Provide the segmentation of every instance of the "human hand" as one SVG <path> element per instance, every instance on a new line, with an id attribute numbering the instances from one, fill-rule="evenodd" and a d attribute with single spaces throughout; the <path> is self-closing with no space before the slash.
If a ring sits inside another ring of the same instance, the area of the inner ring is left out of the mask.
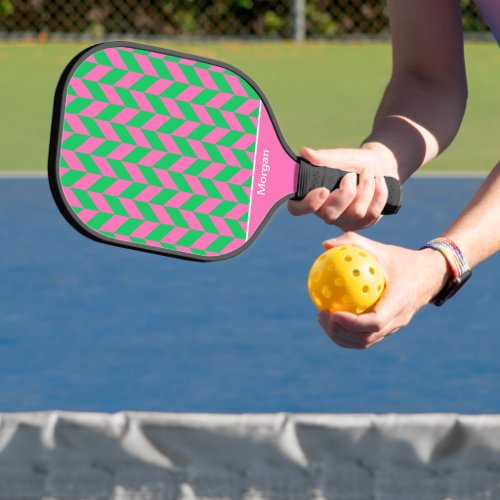
<path id="1" fill-rule="evenodd" d="M 302 215 L 310 213 L 314 213 L 323 219 L 326 223 L 338 226 L 345 231 L 366 228 L 377 222 L 380 218 L 388 197 L 388 191 L 383 175 L 397 176 L 395 160 L 386 148 L 369 146 L 358 149 L 335 149 L 313 150 L 305 147 L 300 150 L 300 155 L 314 165 L 333 167 L 352 172 L 343 178 L 339 188 L 330 193 L 327 188 L 319 188 L 312 191 L 301 201 L 289 201 L 288 206 L 289 212 L 293 215 Z M 359 184 L 356 183 L 356 173 L 359 174 Z"/>
<path id="2" fill-rule="evenodd" d="M 372 253 L 384 269 L 386 280 L 386 287 L 381 298 L 371 312 L 359 315 L 346 312 L 331 313 L 325 310 L 319 312 L 318 321 L 328 335 L 337 345 L 347 348 L 362 349 L 370 347 L 409 323 L 416 312 L 431 300 L 441 289 L 450 276 L 446 260 L 440 253 L 428 248 L 417 251 L 376 242 L 355 233 L 346 233 L 339 237 L 322 243 L 325 249 L 343 245 L 356 245 Z"/>

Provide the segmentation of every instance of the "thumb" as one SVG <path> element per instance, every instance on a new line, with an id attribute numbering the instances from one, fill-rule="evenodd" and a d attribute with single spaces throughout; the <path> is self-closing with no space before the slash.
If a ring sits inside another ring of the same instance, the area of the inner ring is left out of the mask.
<path id="1" fill-rule="evenodd" d="M 326 166 L 339 168 L 346 167 L 355 171 L 357 171 L 363 162 L 363 152 L 359 150 L 353 149 L 335 148 L 337 149 L 320 149 L 316 150 L 308 147 L 302 147 L 299 152 L 300 156 L 301 156 L 311 163 L 318 166 Z"/>

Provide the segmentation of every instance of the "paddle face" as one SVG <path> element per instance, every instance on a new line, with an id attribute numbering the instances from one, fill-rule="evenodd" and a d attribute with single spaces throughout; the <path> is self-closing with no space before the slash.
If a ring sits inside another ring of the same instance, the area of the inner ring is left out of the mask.
<path id="1" fill-rule="evenodd" d="M 197 260 L 218 260 L 233 256 L 245 249 L 255 238 L 274 210 L 285 200 L 293 196 L 297 185 L 297 161 L 282 138 L 267 100 L 255 83 L 237 69 L 223 63 L 167 50 L 126 42 L 112 42 L 91 47 L 75 58 L 66 69 L 59 83 L 55 99 L 49 163 L 49 180 L 56 203 L 67 220 L 83 234 L 101 242 Z"/>

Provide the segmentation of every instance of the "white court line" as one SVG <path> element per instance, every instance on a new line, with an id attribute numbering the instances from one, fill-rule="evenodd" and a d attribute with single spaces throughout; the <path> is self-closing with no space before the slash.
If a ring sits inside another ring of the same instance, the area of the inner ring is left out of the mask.
<path id="1" fill-rule="evenodd" d="M 32 179 L 47 178 L 47 173 L 44 171 L 0 171 L 0 179 Z"/>

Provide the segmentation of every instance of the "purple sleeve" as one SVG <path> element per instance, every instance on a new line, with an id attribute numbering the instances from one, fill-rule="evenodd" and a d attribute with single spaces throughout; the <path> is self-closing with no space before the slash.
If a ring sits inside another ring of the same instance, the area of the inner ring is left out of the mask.
<path id="1" fill-rule="evenodd" d="M 498 44 L 500 45 L 500 0 L 474 0 L 477 6 L 481 12 L 486 22 L 489 26 Z"/>

